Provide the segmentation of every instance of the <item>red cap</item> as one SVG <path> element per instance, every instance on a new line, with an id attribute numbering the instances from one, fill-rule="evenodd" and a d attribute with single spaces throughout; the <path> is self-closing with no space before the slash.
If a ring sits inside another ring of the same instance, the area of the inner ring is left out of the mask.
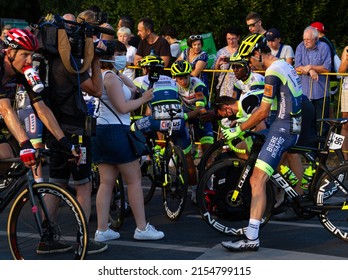
<path id="1" fill-rule="evenodd" d="M 327 32 L 327 30 L 325 30 L 323 23 L 319 22 L 315 22 L 310 25 L 311 26 L 315 28 L 320 32 Z"/>

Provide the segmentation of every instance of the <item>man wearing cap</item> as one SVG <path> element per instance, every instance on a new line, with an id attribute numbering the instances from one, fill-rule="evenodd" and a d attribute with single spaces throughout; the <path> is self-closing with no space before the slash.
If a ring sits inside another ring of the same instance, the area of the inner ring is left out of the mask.
<path id="1" fill-rule="evenodd" d="M 289 45 L 285 45 L 281 43 L 281 39 L 280 32 L 275 28 L 270 28 L 265 34 L 268 46 L 270 47 L 272 54 L 278 58 L 279 58 L 283 59 L 290 64 L 293 65 L 294 57 L 294 52 L 291 46 Z"/>

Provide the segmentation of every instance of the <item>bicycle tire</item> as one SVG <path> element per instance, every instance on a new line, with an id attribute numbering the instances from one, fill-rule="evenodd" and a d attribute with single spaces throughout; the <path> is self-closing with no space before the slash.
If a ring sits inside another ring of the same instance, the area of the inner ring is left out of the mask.
<path id="1" fill-rule="evenodd" d="M 184 210 L 186 201 L 187 194 L 188 178 L 188 167 L 186 159 L 184 154 L 182 150 L 179 146 L 174 145 L 169 149 L 165 152 L 167 169 L 168 173 L 164 175 L 167 176 L 168 184 L 162 187 L 163 204 L 165 212 L 168 218 L 174 221 L 180 218 Z"/>
<path id="2" fill-rule="evenodd" d="M 202 178 L 205 172 L 213 163 L 217 161 L 219 157 L 222 153 L 226 153 L 227 156 L 233 158 L 231 157 L 236 157 L 235 152 L 231 151 L 230 147 L 229 146 L 225 144 L 225 140 L 221 139 L 213 143 L 204 153 L 198 165 L 198 178 Z"/>
<path id="3" fill-rule="evenodd" d="M 114 229 L 118 229 L 123 225 L 125 216 L 125 207 L 126 203 L 125 196 L 125 192 L 122 178 L 123 177 L 119 176 L 114 185 L 111 201 L 109 213 L 109 221 L 111 225 Z"/>
<path id="4" fill-rule="evenodd" d="M 199 183 L 197 190 L 197 201 L 200 213 L 203 219 L 210 227 L 219 232 L 231 236 L 238 236 L 244 234 L 250 217 L 251 189 L 248 179 L 244 181 L 244 186 L 236 201 L 232 203 L 231 196 L 238 182 L 241 173 L 245 164 L 244 160 L 237 158 L 228 158 L 214 163 L 204 174 Z M 269 180 L 266 185 L 267 204 L 265 212 L 262 219 L 260 227 L 264 226 L 270 218 L 273 210 L 274 199 L 273 189 Z"/>
<path id="5" fill-rule="evenodd" d="M 155 171 L 154 168 L 154 161 L 152 157 L 152 155 L 150 159 L 150 164 L 147 166 L 145 171 L 143 166 L 142 169 L 142 174 L 141 183 L 143 191 L 144 200 L 144 204 L 145 204 L 149 203 L 154 195 L 155 192 L 157 187 L 157 184 L 154 178 Z"/>
<path id="6" fill-rule="evenodd" d="M 337 180 L 334 181 L 331 180 L 328 175 L 324 173 L 320 178 L 316 186 L 315 201 L 316 205 L 319 210 L 321 206 L 324 211 L 318 215 L 320 221 L 323 226 L 331 233 L 340 239 L 348 242 L 348 215 L 346 202 L 348 198 L 348 164 L 344 164 L 340 166 L 329 171 Z M 334 183 L 338 180 L 345 185 L 345 189 L 343 189 L 336 183 Z"/>
<path id="7" fill-rule="evenodd" d="M 41 217 L 42 210 L 45 204 L 43 198 L 46 195 L 53 195 L 59 199 L 58 214 L 53 225 L 43 229 L 43 236 L 49 236 L 55 240 L 72 246 L 73 249 L 65 253 L 45 254 L 36 254 L 37 246 L 43 237 L 40 237 L 34 216 L 32 212 L 32 206 L 30 201 L 28 188 L 25 188 L 15 199 L 9 213 L 7 228 L 9 246 L 14 259 L 51 259 L 55 260 L 62 259 L 85 259 L 87 251 L 88 241 L 88 228 L 86 219 L 82 209 L 76 198 L 67 191 L 56 185 L 49 183 L 38 183 L 33 186 L 33 196 L 39 209 L 36 209 Z"/>

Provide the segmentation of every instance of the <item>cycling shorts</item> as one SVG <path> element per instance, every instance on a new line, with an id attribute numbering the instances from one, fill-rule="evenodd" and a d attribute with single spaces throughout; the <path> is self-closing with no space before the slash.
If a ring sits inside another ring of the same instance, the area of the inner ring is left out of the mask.
<path id="1" fill-rule="evenodd" d="M 278 166 L 280 162 L 283 153 L 288 150 L 295 145 L 298 139 L 299 135 L 297 134 L 289 134 L 289 128 L 285 129 L 284 127 L 277 125 L 272 125 L 268 131 L 265 141 L 262 147 L 257 160 L 255 166 L 262 170 L 270 176 L 274 173 L 274 171 Z"/>

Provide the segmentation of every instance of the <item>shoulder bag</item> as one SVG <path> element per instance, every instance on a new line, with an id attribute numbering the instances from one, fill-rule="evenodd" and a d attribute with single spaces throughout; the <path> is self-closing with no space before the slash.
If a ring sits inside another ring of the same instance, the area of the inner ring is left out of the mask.
<path id="1" fill-rule="evenodd" d="M 146 138 L 143 133 L 139 130 L 133 131 L 129 130 L 128 132 L 127 130 L 127 136 L 131 146 L 134 153 L 137 157 L 140 157 L 144 155 L 148 155 L 150 150 L 147 144 L 146 139 Z M 119 116 L 113 111 L 111 107 L 107 104 L 100 98 L 100 101 L 116 116 L 120 123 L 120 124 L 124 125 L 123 124 Z"/>

